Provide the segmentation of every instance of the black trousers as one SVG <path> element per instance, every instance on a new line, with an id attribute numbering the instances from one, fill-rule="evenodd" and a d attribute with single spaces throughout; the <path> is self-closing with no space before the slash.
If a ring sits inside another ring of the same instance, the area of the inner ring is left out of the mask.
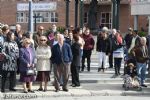
<path id="1" fill-rule="evenodd" d="M 0 60 L 0 75 L 2 75 L 2 64 L 3 64 Z"/>
<path id="2" fill-rule="evenodd" d="M 82 71 L 84 71 L 85 64 L 85 60 L 87 57 L 87 70 L 90 71 L 91 56 L 92 50 L 83 50 L 82 63 Z"/>
<path id="3" fill-rule="evenodd" d="M 16 71 L 2 71 L 2 75 L 1 86 L 1 90 L 5 90 L 5 86 L 8 74 L 10 74 L 9 77 L 9 89 L 13 89 L 16 85 Z"/>
<path id="4" fill-rule="evenodd" d="M 115 72 L 116 75 L 120 75 L 120 71 L 122 58 L 114 58 L 114 62 Z"/>
<path id="5" fill-rule="evenodd" d="M 110 53 L 109 58 L 109 67 L 112 68 L 113 68 L 113 53 Z"/>
<path id="6" fill-rule="evenodd" d="M 71 70 L 72 80 L 72 84 L 77 85 L 75 86 L 80 86 L 79 75 L 79 70 L 80 66 L 71 65 Z"/>

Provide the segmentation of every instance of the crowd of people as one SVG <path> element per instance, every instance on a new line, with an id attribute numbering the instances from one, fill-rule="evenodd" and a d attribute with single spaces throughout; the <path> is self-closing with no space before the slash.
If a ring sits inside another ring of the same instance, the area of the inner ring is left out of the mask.
<path id="1" fill-rule="evenodd" d="M 2 83 L 1 88 L 1 92 L 5 92 L 5 83 L 9 73 L 9 91 L 16 91 L 15 87 L 16 85 L 16 74 L 20 74 L 20 82 L 22 82 L 23 88 L 23 92 L 26 93 L 30 92 L 33 93 L 32 85 L 34 81 L 39 81 L 39 87 L 38 91 L 42 91 L 46 92 L 48 83 L 50 79 L 51 72 L 53 71 L 54 75 L 54 80 L 53 84 L 56 92 L 60 91 L 60 86 L 62 86 L 62 90 L 68 92 L 68 82 L 70 73 L 71 71 L 72 82 L 71 86 L 76 87 L 80 86 L 79 72 L 85 71 L 86 66 L 89 73 L 91 70 L 91 58 L 92 50 L 94 49 L 94 45 L 96 45 L 96 50 L 99 54 L 98 53 L 99 59 L 99 65 L 98 72 L 101 71 L 105 72 L 106 68 L 107 59 L 109 58 L 109 69 L 114 67 L 116 76 L 119 76 L 120 74 L 121 63 L 125 54 L 127 60 L 131 59 L 135 59 L 137 73 L 139 77 L 141 86 L 147 87 L 144 83 L 146 72 L 146 66 L 149 62 L 148 63 L 149 58 L 149 54 L 150 37 L 138 37 L 138 32 L 129 27 L 129 33 L 123 38 L 120 31 L 118 31 L 115 29 L 110 30 L 109 31 L 107 27 L 103 27 L 101 31 L 97 35 L 97 42 L 95 43 L 93 36 L 88 27 L 73 29 L 72 27 L 69 29 L 65 29 L 64 33 L 57 32 L 57 26 L 53 23 L 52 28 L 48 33 L 45 33 L 45 30 L 43 26 L 39 26 L 36 33 L 25 32 L 21 29 L 21 25 L 17 24 L 15 31 L 11 31 L 8 25 L 5 25 L 1 28 L 0 33 L 0 73 L 2 78 L 1 83 Z M 85 59 L 87 59 L 87 67 L 85 64 Z"/>

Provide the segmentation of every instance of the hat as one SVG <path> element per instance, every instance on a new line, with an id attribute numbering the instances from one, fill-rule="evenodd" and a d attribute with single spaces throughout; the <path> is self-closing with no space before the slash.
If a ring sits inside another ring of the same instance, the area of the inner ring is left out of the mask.
<path id="1" fill-rule="evenodd" d="M 108 30 L 108 28 L 107 27 L 103 27 L 102 30 L 103 32 L 107 32 Z"/>
<path id="2" fill-rule="evenodd" d="M 129 63 L 128 66 L 133 67 L 134 67 L 134 64 L 133 63 Z"/>

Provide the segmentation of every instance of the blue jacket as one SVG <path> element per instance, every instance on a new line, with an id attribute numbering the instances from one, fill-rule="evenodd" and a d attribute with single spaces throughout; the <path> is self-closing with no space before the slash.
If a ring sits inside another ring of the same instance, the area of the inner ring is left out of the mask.
<path id="1" fill-rule="evenodd" d="M 30 54 L 29 53 L 25 47 L 24 47 L 20 49 L 19 55 L 20 65 L 19 66 L 20 72 L 24 72 L 28 69 L 27 64 L 30 63 Z M 30 47 L 30 49 L 32 57 L 32 64 L 34 64 L 35 57 L 35 53 L 33 49 L 33 48 Z"/>
<path id="2" fill-rule="evenodd" d="M 64 42 L 63 46 L 62 47 L 62 52 L 60 49 L 60 45 L 58 43 L 52 47 L 52 53 L 51 60 L 53 64 L 61 64 L 62 62 L 69 63 L 71 62 L 73 58 L 71 48 L 68 44 Z"/>

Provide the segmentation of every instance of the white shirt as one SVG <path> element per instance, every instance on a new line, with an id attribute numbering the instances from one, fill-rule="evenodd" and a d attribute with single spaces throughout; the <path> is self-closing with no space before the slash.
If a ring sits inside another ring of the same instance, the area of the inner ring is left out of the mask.
<path id="1" fill-rule="evenodd" d="M 128 51 L 129 54 L 130 52 L 134 47 L 135 45 L 135 42 L 137 37 L 138 36 L 132 38 L 132 40 L 131 45 Z"/>

